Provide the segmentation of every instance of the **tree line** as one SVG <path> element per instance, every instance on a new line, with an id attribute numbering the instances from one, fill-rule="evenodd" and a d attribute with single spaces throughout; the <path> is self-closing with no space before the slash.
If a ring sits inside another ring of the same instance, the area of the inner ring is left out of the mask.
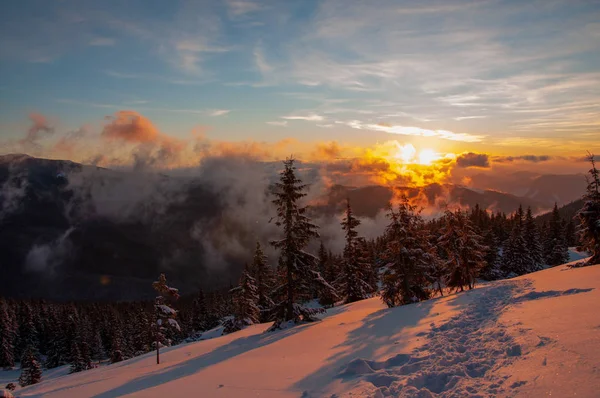
<path id="1" fill-rule="evenodd" d="M 175 311 L 173 301 L 179 298 L 178 290 L 168 286 L 163 274 L 153 286 L 159 295 L 154 302 L 102 303 L 52 303 L 41 300 L 20 301 L 0 299 L 0 367 L 11 368 L 20 360 L 22 369 L 21 385 L 29 385 L 40 380 L 42 367 L 49 368 L 69 364 L 72 373 L 92 368 L 100 361 L 117 362 L 154 350 L 164 346 L 202 339 L 205 332 L 220 326 L 224 333 L 230 333 L 256 323 L 273 322 L 269 330 L 282 329 L 300 321 L 311 322 L 326 308 L 342 303 L 350 303 L 377 295 L 390 307 L 413 303 L 452 291 L 472 289 L 478 279 L 491 280 L 521 275 L 568 261 L 568 246 L 577 246 L 592 253 L 591 263 L 600 263 L 600 182 L 594 160 L 590 154 L 591 169 L 583 207 L 577 216 L 577 222 L 563 219 L 556 204 L 549 222 L 538 225 L 530 209 L 519 208 L 514 214 L 491 213 L 477 206 L 468 211 L 446 209 L 442 217 L 427 221 L 406 197 L 388 209 L 388 224 L 383 235 L 369 240 L 359 235 L 360 220 L 355 216 L 349 199 L 340 224 L 345 244 L 342 253 L 332 253 L 321 240 L 316 256 L 307 250 L 311 240 L 319 239 L 318 228 L 309 217 L 308 208 L 303 202 L 307 186 L 298 178 L 293 159 L 286 160 L 278 182 L 275 186 L 273 204 L 276 209 L 276 225 L 282 230 L 279 239 L 267 242 L 279 251 L 276 266 L 271 266 L 261 243 L 256 243 L 251 261 L 244 267 L 238 285 L 224 291 L 202 292 L 178 299 Z"/>

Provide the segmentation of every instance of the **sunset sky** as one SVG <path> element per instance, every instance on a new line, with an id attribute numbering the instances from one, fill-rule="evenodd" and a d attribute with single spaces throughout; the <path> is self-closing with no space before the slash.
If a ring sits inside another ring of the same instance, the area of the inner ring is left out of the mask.
<path id="1" fill-rule="evenodd" d="M 587 150 L 600 152 L 600 4 L 597 0 L 483 1 L 389 1 L 329 0 L 251 1 L 247 0 L 207 1 L 2 1 L 0 7 L 0 152 L 27 152 L 23 138 L 40 119 L 52 127 L 53 138 L 83 130 L 90 138 L 106 132 L 107 115 L 116 124 L 123 110 L 146 118 L 163 144 L 200 135 L 213 140 L 275 143 L 290 138 L 303 143 L 336 142 L 342 147 L 367 147 L 393 140 L 438 154 L 472 152 L 508 156 L 536 155 L 580 156 Z"/>

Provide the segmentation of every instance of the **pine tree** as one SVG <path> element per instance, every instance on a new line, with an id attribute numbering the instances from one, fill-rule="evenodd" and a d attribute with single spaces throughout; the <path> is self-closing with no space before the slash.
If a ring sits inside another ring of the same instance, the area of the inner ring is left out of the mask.
<path id="1" fill-rule="evenodd" d="M 347 200 L 346 213 L 344 218 L 341 223 L 343 229 L 345 233 L 345 245 L 343 253 L 343 270 L 336 285 L 339 286 L 339 291 L 343 294 L 345 303 L 350 303 L 367 298 L 372 288 L 367 282 L 368 272 L 370 267 L 365 258 L 362 250 L 356 229 L 360 224 L 360 220 L 354 217 L 351 207 L 349 198 Z"/>
<path id="2" fill-rule="evenodd" d="M 382 277 L 383 288 L 381 294 L 382 300 L 390 307 L 401 305 L 429 298 L 430 294 L 428 287 L 432 280 L 432 276 L 427 273 L 433 260 L 433 248 L 429 245 L 427 232 L 424 227 L 422 220 L 415 207 L 409 203 L 405 196 L 395 212 L 391 206 L 388 215 L 390 222 L 386 229 L 386 233 L 388 241 L 384 256 L 387 262 L 387 268 Z"/>
<path id="3" fill-rule="evenodd" d="M 225 326 L 224 333 L 231 333 L 242 329 L 253 324 L 259 323 L 261 311 L 257 304 L 259 299 L 256 281 L 252 276 L 247 263 L 241 276 L 238 286 L 231 290 L 233 297 L 235 311 L 233 319 L 229 319 L 224 325 Z"/>
<path id="4" fill-rule="evenodd" d="M 19 384 L 23 387 L 38 383 L 41 381 L 42 374 L 41 367 L 35 355 L 33 347 L 29 346 L 24 350 L 24 354 L 21 360 L 21 374 L 19 378 Z"/>
<path id="5" fill-rule="evenodd" d="M 193 302 L 192 312 L 191 327 L 194 332 L 200 332 L 204 331 L 209 330 L 212 326 L 209 320 L 209 316 L 208 309 L 205 296 L 203 291 L 201 288 Z"/>
<path id="6" fill-rule="evenodd" d="M 283 237 L 279 240 L 270 242 L 274 247 L 280 250 L 279 273 L 280 284 L 274 289 L 274 295 L 278 301 L 274 307 L 275 321 L 271 330 L 281 327 L 282 322 L 289 321 L 297 322 L 314 320 L 314 316 L 324 310 L 307 308 L 301 304 L 303 300 L 310 299 L 313 286 L 317 284 L 324 288 L 332 288 L 321 276 L 316 269 L 317 258 L 303 250 L 312 238 L 318 238 L 317 226 L 307 217 L 307 207 L 299 204 L 300 199 L 306 196 L 305 190 L 307 186 L 295 175 L 294 159 L 290 158 L 284 162 L 284 169 L 280 174 L 280 181 L 275 184 L 275 198 L 272 203 L 277 207 L 277 220 L 276 225 L 283 228 Z"/>
<path id="7" fill-rule="evenodd" d="M 476 278 L 485 265 L 485 254 L 488 248 L 483 245 L 483 239 L 476 231 L 471 221 L 462 211 L 458 210 L 454 212 L 447 210 L 444 217 L 445 222 L 442 228 L 440 237 L 438 243 L 445 253 L 445 262 L 444 267 L 446 276 L 445 280 L 447 287 L 463 290 L 466 286 L 470 289 L 474 288 Z"/>
<path id="8" fill-rule="evenodd" d="M 543 250 L 537 226 L 533 217 L 531 207 L 528 207 L 527 210 L 524 223 L 524 236 L 531 261 L 528 268 L 528 273 L 542 269 L 543 262 Z"/>
<path id="9" fill-rule="evenodd" d="M 503 248 L 502 263 L 502 269 L 504 276 L 516 276 L 525 274 L 529 272 L 533 271 L 532 266 L 533 262 L 528 249 L 524 234 L 525 230 L 524 223 L 524 215 L 521 205 L 513 217 L 512 221 L 513 225 L 511 233 Z"/>
<path id="10" fill-rule="evenodd" d="M 489 229 L 484 235 L 483 240 L 483 244 L 488 248 L 484 258 L 486 264 L 479 275 L 484 279 L 490 281 L 500 279 L 502 276 L 502 272 L 500 268 L 500 258 L 499 254 L 500 246 L 493 229 Z"/>
<path id="11" fill-rule="evenodd" d="M 38 337 L 31 306 L 28 302 L 23 302 L 21 305 L 21 309 L 19 317 L 18 340 L 19 341 L 17 353 L 21 357 L 28 347 L 33 349 L 37 354 L 38 342 Z"/>
<path id="12" fill-rule="evenodd" d="M 588 251 L 592 256 L 587 263 L 591 265 L 600 263 L 600 173 L 595 164 L 594 154 L 588 154 L 588 159 L 592 165 L 589 171 L 590 176 L 588 180 L 587 190 L 584 196 L 584 205 L 577 214 L 580 224 L 579 234 L 581 243 L 580 249 Z"/>
<path id="13" fill-rule="evenodd" d="M 155 326 L 155 330 L 157 357 L 157 364 L 160 364 L 159 347 L 162 339 L 164 341 L 164 334 L 167 325 L 180 331 L 180 327 L 175 318 L 178 312 L 170 306 L 166 300 L 166 298 L 177 300 L 179 297 L 179 291 L 175 288 L 169 287 L 166 282 L 166 278 L 164 274 L 160 274 L 158 281 L 153 282 L 153 288 L 157 291 L 158 295 L 155 300 L 155 315 L 156 321 Z"/>
<path id="14" fill-rule="evenodd" d="M 327 251 L 322 241 L 321 241 L 318 253 L 318 264 L 317 269 L 329 286 L 333 286 L 338 274 L 336 270 L 334 257 L 332 253 Z M 335 303 L 338 297 L 337 291 L 333 291 L 328 287 L 318 289 L 318 297 L 320 305 L 327 307 L 332 307 Z"/>
<path id="15" fill-rule="evenodd" d="M 257 296 L 258 296 L 256 303 L 260 311 L 259 322 L 268 322 L 271 311 L 275 304 L 274 303 L 270 296 L 274 283 L 274 276 L 272 268 L 268 264 L 266 255 L 265 255 L 259 242 L 257 241 L 252 264 L 252 273 L 256 283 Z"/>
<path id="16" fill-rule="evenodd" d="M 14 349 L 13 344 L 15 337 L 15 332 L 12 320 L 9 314 L 9 309 L 5 300 L 0 297 L 0 368 L 11 368 L 15 365 L 14 356 Z"/>
<path id="17" fill-rule="evenodd" d="M 548 229 L 544 250 L 546 263 L 552 266 L 560 265 L 567 262 L 569 258 L 567 247 L 564 240 L 564 231 L 560 214 L 557 204 L 555 203 Z"/>

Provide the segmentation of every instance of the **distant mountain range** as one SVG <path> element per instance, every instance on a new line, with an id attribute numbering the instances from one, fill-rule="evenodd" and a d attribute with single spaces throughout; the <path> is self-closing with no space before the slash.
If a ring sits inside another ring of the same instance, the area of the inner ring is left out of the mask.
<path id="1" fill-rule="evenodd" d="M 0 156 L 0 281 L 0 295 L 15 297 L 34 297 L 58 299 L 131 299 L 148 298 L 153 295 L 150 284 L 160 272 L 167 272 L 172 283 L 188 293 L 203 288 L 225 287 L 235 282 L 257 239 L 266 243 L 271 236 L 260 236 L 260 231 L 243 217 L 233 217 L 235 208 L 248 198 L 228 198 L 232 189 L 217 189 L 191 177 L 134 174 L 78 164 L 70 161 L 39 159 L 23 155 Z M 522 178 L 530 185 L 521 184 L 516 176 L 499 181 L 500 187 L 523 191 L 523 196 L 491 189 L 478 189 L 448 184 L 435 184 L 418 188 L 372 186 L 352 187 L 338 185 L 330 187 L 313 201 L 312 216 L 338 223 L 334 216 L 342 211 L 346 198 L 350 198 L 355 212 L 359 217 L 374 217 L 385 208 L 393 197 L 404 194 L 433 214 L 447 203 L 471 208 L 478 203 L 481 207 L 510 213 L 520 205 L 529 206 L 537 213 L 551 208 L 555 200 L 563 201 L 583 192 L 585 181 L 578 175 L 527 175 Z M 257 214 L 251 219 L 261 219 L 261 228 L 268 229 L 268 214 Z M 268 163 L 265 168 L 275 175 L 277 169 Z M 207 239 L 215 241 L 212 247 L 203 244 Z M 145 192 L 151 184 L 152 193 Z"/>

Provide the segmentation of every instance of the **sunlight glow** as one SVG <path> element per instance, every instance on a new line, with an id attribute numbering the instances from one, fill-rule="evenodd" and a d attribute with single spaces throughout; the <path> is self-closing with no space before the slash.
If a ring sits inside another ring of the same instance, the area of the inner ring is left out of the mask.
<path id="1" fill-rule="evenodd" d="M 430 149 L 424 149 L 419 152 L 418 161 L 418 163 L 422 165 L 431 165 L 432 163 L 440 158 L 439 154 L 437 154 L 434 150 Z"/>

